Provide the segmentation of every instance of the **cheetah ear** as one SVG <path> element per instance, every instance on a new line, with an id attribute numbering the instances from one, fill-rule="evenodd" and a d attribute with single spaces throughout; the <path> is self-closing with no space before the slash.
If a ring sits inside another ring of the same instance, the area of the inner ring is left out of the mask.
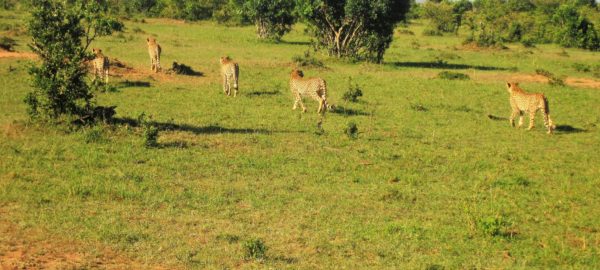
<path id="1" fill-rule="evenodd" d="M 147 42 L 151 41 L 150 40 L 150 38 L 147 38 Z"/>
<path id="2" fill-rule="evenodd" d="M 507 82 L 507 87 L 509 88 L 513 87 L 512 86 L 510 82 Z"/>

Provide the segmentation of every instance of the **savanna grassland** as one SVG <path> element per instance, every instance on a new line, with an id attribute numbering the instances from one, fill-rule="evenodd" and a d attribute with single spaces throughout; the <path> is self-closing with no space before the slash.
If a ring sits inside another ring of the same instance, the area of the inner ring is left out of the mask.
<path id="1" fill-rule="evenodd" d="M 110 79 L 117 92 L 97 93 L 96 104 L 116 107 L 115 122 L 88 127 L 45 126 L 29 122 L 23 97 L 31 89 L 27 66 L 32 60 L 17 57 L 0 58 L 0 253 L 0 262 L 21 267 L 94 268 L 160 268 L 221 269 L 240 268 L 331 269 L 600 268 L 600 80 L 590 73 L 576 70 L 574 64 L 594 65 L 600 63 L 599 53 L 547 45 L 528 48 L 510 43 L 507 50 L 462 47 L 463 36 L 422 37 L 423 27 L 418 21 L 408 27 L 414 36 L 399 28 L 383 64 L 352 63 L 314 54 L 326 67 L 302 67 L 306 76 L 321 76 L 328 81 L 329 100 L 339 108 L 327 114 L 319 130 L 315 102 L 307 100 L 308 112 L 291 111 L 293 100 L 288 88 L 289 73 L 294 66 L 292 58 L 309 50 L 310 39 L 300 24 L 279 43 L 257 41 L 253 27 L 226 27 L 210 22 L 191 23 L 169 20 L 147 19 L 147 23 L 126 21 L 127 32 L 100 39 L 93 46 L 133 68 L 113 74 Z M 539 113 L 534 131 L 510 128 L 507 118 L 510 113 L 505 81 L 518 81 L 527 92 L 544 92 L 550 101 L 551 116 L 558 128 L 554 135 L 546 135 Z M 204 76 L 151 74 L 145 39 L 153 34 L 164 49 L 161 62 L 165 70 L 175 61 L 192 67 Z M 240 94 L 236 99 L 222 94 L 218 59 L 227 54 L 240 63 Z M 144 112 L 159 129 L 158 147 L 146 148 L 137 118 Z M 552 86 L 534 72 L 541 68 L 566 78 L 567 86 Z M 343 101 L 350 79 L 364 91 L 358 103 Z M 248 258 L 248 243 L 263 243 L 266 250 L 262 259 Z M 467 74 L 471 80 L 448 80 L 435 77 L 444 70 Z M 23 17 L 4 12 L 0 22 L 9 25 L 21 24 Z M 26 52 L 28 37 L 17 34 L 17 51 Z M 355 123 L 359 131 L 355 139 L 345 134 L 349 123 Z"/>

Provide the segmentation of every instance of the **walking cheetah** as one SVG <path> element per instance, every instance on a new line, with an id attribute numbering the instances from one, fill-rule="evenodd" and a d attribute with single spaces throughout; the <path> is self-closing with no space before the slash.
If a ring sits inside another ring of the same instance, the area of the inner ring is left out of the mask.
<path id="1" fill-rule="evenodd" d="M 236 97 L 238 92 L 239 67 L 238 63 L 234 62 L 228 57 L 221 57 L 220 60 L 221 68 L 221 72 L 223 80 L 223 90 L 227 96 L 231 96 L 231 84 L 233 84 L 234 92 L 234 97 Z"/>
<path id="2" fill-rule="evenodd" d="M 512 110 L 512 113 L 510 117 L 510 123 L 514 128 L 514 119 L 518 116 L 520 117 L 518 127 L 523 126 L 523 113 L 528 111 L 530 119 L 528 130 L 533 129 L 535 124 L 534 122 L 536 111 L 541 110 L 544 117 L 544 124 L 548 130 L 547 133 L 551 134 L 556 127 L 551 119 L 549 114 L 550 112 L 547 98 L 542 93 L 527 93 L 517 85 L 518 83 L 507 82 L 507 89 L 510 94 L 510 98 L 509 98 Z"/>
<path id="3" fill-rule="evenodd" d="M 93 66 L 94 70 L 94 79 L 97 79 L 99 77 L 104 80 L 105 83 L 108 83 L 109 67 L 109 61 L 108 57 L 104 56 L 101 49 L 95 48 L 91 49 L 95 55 L 95 57 L 92 61 Z"/>
<path id="4" fill-rule="evenodd" d="M 151 70 L 157 73 L 161 70 L 160 61 L 161 49 L 162 51 L 161 46 L 157 43 L 155 38 L 151 37 L 150 36 L 147 40 L 148 50 L 151 62 Z"/>
<path id="5" fill-rule="evenodd" d="M 295 98 L 295 101 L 292 109 L 295 110 L 300 103 L 303 113 L 307 110 L 302 100 L 305 97 L 310 97 L 315 100 L 319 102 L 319 106 L 317 112 L 320 114 L 324 114 L 327 108 L 332 110 L 333 106 L 329 105 L 327 101 L 327 89 L 325 80 L 321 78 L 304 78 L 304 73 L 300 70 L 294 69 L 290 75 L 290 89 Z"/>

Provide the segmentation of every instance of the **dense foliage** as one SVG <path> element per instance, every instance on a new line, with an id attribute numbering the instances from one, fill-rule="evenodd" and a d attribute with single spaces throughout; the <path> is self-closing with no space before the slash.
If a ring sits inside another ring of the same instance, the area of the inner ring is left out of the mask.
<path id="1" fill-rule="evenodd" d="M 348 57 L 377 62 L 381 62 L 385 51 L 389 46 L 392 40 L 393 30 L 397 23 L 404 20 L 411 2 L 407 0 L 375 0 L 371 1 L 359 0 L 347 0 L 343 1 L 333 0 L 298 0 L 300 16 L 309 24 L 312 33 L 317 40 L 317 45 L 327 50 L 330 55 L 337 57 Z"/>
<path id="2" fill-rule="evenodd" d="M 92 57 L 87 49 L 96 37 L 110 35 L 113 31 L 122 29 L 123 25 L 119 22 L 103 15 L 107 7 L 100 1 L 74 1 L 67 6 L 63 1 L 41 0 L 33 0 L 29 30 L 32 40 L 29 45 L 33 52 L 37 54 L 41 61 L 41 65 L 31 67 L 29 72 L 32 76 L 33 90 L 26 97 L 25 101 L 29 106 L 29 112 L 32 117 L 55 118 L 63 114 L 78 115 L 83 115 L 93 111 L 90 102 L 93 95 L 85 79 L 87 71 L 83 63 Z"/>
<path id="3" fill-rule="evenodd" d="M 422 13 L 422 17 L 428 20 L 428 26 L 425 31 L 425 34 L 430 35 L 440 35 L 443 33 L 458 33 L 459 30 L 462 24 L 463 18 L 466 12 L 472 9 L 472 3 L 468 0 L 453 1 L 446 0 L 444 1 L 429 1 L 423 4 L 421 12 Z"/>
<path id="4" fill-rule="evenodd" d="M 598 17 L 599 9 L 593 1 L 535 1 L 531 0 L 519 1 L 511 0 L 507 1 L 501 0 L 478 0 L 473 3 L 474 9 L 467 14 L 467 24 L 471 32 L 470 40 L 481 46 L 491 46 L 498 45 L 504 42 L 543 43 L 553 42 L 566 47 L 574 47 L 595 50 L 600 49 L 597 26 L 600 21 Z"/>
<path id="5" fill-rule="evenodd" d="M 244 3 L 243 8 L 244 14 L 250 18 L 256 25 L 258 37 L 262 39 L 269 39 L 280 40 L 283 35 L 291 30 L 291 28 L 295 20 L 293 13 L 295 5 L 293 1 L 285 0 L 248 0 Z"/>

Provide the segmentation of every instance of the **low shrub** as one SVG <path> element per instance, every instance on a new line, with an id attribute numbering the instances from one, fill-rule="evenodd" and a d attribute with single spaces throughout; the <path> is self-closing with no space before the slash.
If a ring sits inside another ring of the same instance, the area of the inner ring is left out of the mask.
<path id="1" fill-rule="evenodd" d="M 437 77 L 440 79 L 453 80 L 468 80 L 471 78 L 466 74 L 461 73 L 446 71 L 442 71 L 444 72 L 440 72 Z"/>

